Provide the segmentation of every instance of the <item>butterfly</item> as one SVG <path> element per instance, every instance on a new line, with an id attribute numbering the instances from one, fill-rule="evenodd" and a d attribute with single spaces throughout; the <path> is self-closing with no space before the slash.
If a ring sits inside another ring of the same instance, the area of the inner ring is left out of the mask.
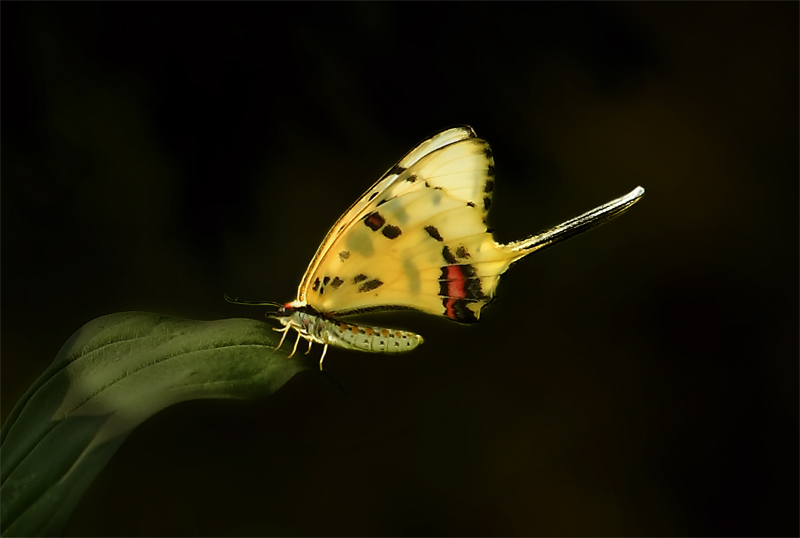
<path id="1" fill-rule="evenodd" d="M 228 298 L 231 302 L 274 305 L 278 311 L 266 314 L 283 324 L 279 349 L 291 329 L 298 333 L 291 356 L 295 353 L 301 337 L 309 342 L 307 354 L 315 342 L 323 345 L 320 370 L 329 346 L 379 353 L 409 352 L 424 341 L 421 335 L 402 330 L 347 323 L 338 319 L 352 314 L 385 310 L 414 310 L 445 317 L 459 323 L 474 323 L 479 321 L 482 310 L 494 297 L 500 276 L 515 262 L 533 252 L 574 236 L 623 213 L 643 196 L 645 190 L 639 187 L 627 194 L 557 226 L 524 240 L 503 244 L 496 243 L 486 222 L 496 178 L 493 155 L 488 143 L 478 137 L 470 126 L 460 126 L 443 131 L 420 143 L 391 168 L 342 215 L 325 237 L 304 274 L 294 301 L 281 305 L 274 303 L 250 303 Z"/>

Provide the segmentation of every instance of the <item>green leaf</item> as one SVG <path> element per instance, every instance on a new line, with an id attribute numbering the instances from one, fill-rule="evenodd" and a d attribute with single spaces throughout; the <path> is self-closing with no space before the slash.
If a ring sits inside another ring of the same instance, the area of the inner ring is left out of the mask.
<path id="1" fill-rule="evenodd" d="M 253 399 L 272 394 L 297 373 L 315 366 L 297 358 L 287 360 L 285 352 L 276 352 L 277 336 L 266 323 L 248 319 L 233 319 L 205 322 L 141 312 L 125 312 L 102 317 L 87 323 L 66 342 L 52 364 L 21 398 L 0 430 L 0 530 L 4 536 L 56 535 L 61 533 L 84 492 L 131 431 L 147 418 L 168 406 L 186 400 L 205 398 Z"/>

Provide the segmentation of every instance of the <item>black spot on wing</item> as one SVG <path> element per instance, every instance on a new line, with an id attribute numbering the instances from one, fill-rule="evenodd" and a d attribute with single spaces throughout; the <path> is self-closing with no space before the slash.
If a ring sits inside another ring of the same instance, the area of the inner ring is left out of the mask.
<path id="1" fill-rule="evenodd" d="M 461 273 L 467 279 L 476 277 L 477 273 L 476 269 L 471 265 L 460 265 Z"/>
<path id="2" fill-rule="evenodd" d="M 460 259 L 465 259 L 470 257 L 470 253 L 467 250 L 463 245 L 461 245 L 457 248 L 456 253 L 456 257 Z"/>
<path id="3" fill-rule="evenodd" d="M 390 239 L 395 239 L 401 235 L 402 231 L 399 227 L 391 225 L 387 225 L 382 229 L 382 234 L 386 237 Z"/>
<path id="4" fill-rule="evenodd" d="M 483 200 L 484 208 L 485 211 L 488 211 L 491 205 L 491 199 L 489 196 L 485 196 Z"/>
<path id="5" fill-rule="evenodd" d="M 370 201 L 374 199 L 378 194 L 378 191 L 376 191 L 371 194 L 368 199 Z"/>
<path id="6" fill-rule="evenodd" d="M 398 164 L 397 163 L 394 167 L 387 172 L 387 175 L 396 175 L 398 176 L 403 173 L 406 169 Z"/>
<path id="7" fill-rule="evenodd" d="M 476 204 L 474 202 L 470 201 L 468 201 L 467 204 L 467 206 L 472 207 L 476 207 Z"/>
<path id="8" fill-rule="evenodd" d="M 494 186 L 494 181 L 490 179 L 488 180 L 487 180 L 484 186 L 484 191 L 485 193 L 489 193 L 493 190 Z M 493 167 L 490 167 L 491 172 L 492 170 L 492 176 L 493 174 Z"/>
<path id="9" fill-rule="evenodd" d="M 456 259 L 453 255 L 448 246 L 444 246 L 442 250 L 442 255 L 444 260 L 449 264 L 454 264 L 456 263 Z"/>
<path id="10" fill-rule="evenodd" d="M 465 298 L 475 300 L 479 300 L 486 299 L 487 297 L 482 290 L 480 279 L 477 277 L 477 273 L 472 265 L 463 265 L 463 273 L 466 278 L 464 286 Z"/>
<path id="11" fill-rule="evenodd" d="M 440 242 L 444 241 L 438 230 L 435 226 L 429 225 L 424 228 L 425 231 L 434 239 Z"/>
<path id="12" fill-rule="evenodd" d="M 439 292 L 439 296 L 444 297 L 450 297 L 450 283 L 448 279 L 448 271 L 446 267 L 442 267 L 442 274 L 440 275 L 439 284 L 440 288 Z"/>
<path id="13" fill-rule="evenodd" d="M 372 212 L 364 217 L 364 222 L 371 230 L 376 231 L 382 227 L 385 223 L 385 219 L 380 213 L 376 212 Z"/>
<path id="14" fill-rule="evenodd" d="M 380 206 L 384 204 L 390 200 L 388 199 L 380 199 L 376 205 L 376 206 Z"/>
<path id="15" fill-rule="evenodd" d="M 335 277 L 331 283 L 331 287 L 335 289 L 338 289 L 343 283 L 344 285 L 344 280 L 340 279 L 339 277 Z"/>
<path id="16" fill-rule="evenodd" d="M 350 255 L 349 251 L 345 250 L 341 250 L 338 255 L 340 260 L 343 262 L 349 258 L 351 256 Z"/>
<path id="17" fill-rule="evenodd" d="M 486 145 L 484 149 L 484 155 L 489 159 L 493 159 L 493 153 L 490 146 Z"/>
<path id="18" fill-rule="evenodd" d="M 468 302 L 464 299 L 443 298 L 443 305 L 445 309 L 444 315 L 458 322 L 465 323 L 477 323 L 478 320 L 473 311 L 468 308 Z"/>
<path id="19" fill-rule="evenodd" d="M 405 181 L 412 183 L 416 182 L 417 178 L 418 177 L 414 174 L 409 174 Z"/>
<path id="20" fill-rule="evenodd" d="M 363 283 L 359 288 L 357 292 L 366 292 L 371 291 L 383 285 L 383 282 L 378 279 L 373 279 Z"/>
<path id="21" fill-rule="evenodd" d="M 368 276 L 362 273 L 353 277 L 353 284 L 357 284 L 364 281 L 368 278 L 370 278 Z"/>
<path id="22" fill-rule="evenodd" d="M 316 278 L 313 284 L 312 289 L 314 292 L 318 291 L 320 284 L 320 279 L 318 278 Z"/>

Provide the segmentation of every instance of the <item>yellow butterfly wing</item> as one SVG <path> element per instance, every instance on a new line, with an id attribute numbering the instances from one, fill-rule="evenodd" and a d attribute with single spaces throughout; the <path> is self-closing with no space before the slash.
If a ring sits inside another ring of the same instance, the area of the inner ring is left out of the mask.
<path id="1" fill-rule="evenodd" d="M 488 143 L 478 138 L 470 127 L 457 127 L 438 134 L 420 144 L 396 164 L 344 214 L 329 232 L 312 261 L 299 288 L 298 300 L 321 312 L 337 316 L 377 309 L 414 309 L 466 322 L 476 321 L 481 307 L 491 298 L 499 276 L 519 254 L 509 254 L 496 245 L 486 227 L 485 217 L 491 202 L 494 172 L 493 158 Z M 449 301 L 454 293 L 459 301 Z"/>
<path id="2" fill-rule="evenodd" d="M 370 208 L 374 208 L 382 200 L 388 200 L 400 194 L 403 190 L 413 187 L 415 177 L 410 173 L 404 173 L 423 157 L 445 146 L 464 140 L 477 137 L 470 127 L 463 126 L 446 130 L 422 142 L 399 161 L 396 165 L 391 168 L 354 203 L 338 220 L 330 230 L 319 247 L 308 267 L 299 288 L 298 299 L 305 300 L 307 291 L 312 283 L 312 275 L 315 275 L 320 264 L 331 249 L 333 242 L 355 224 L 359 218 L 364 216 Z"/>

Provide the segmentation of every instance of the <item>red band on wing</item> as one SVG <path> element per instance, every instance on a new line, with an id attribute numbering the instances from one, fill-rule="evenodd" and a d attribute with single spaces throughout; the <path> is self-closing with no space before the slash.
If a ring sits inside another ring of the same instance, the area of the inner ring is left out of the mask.
<path id="1" fill-rule="evenodd" d="M 446 272 L 448 284 L 447 289 L 449 298 L 463 298 L 466 296 L 465 287 L 466 278 L 462 270 L 462 267 L 458 265 L 450 265 L 446 267 Z"/>
<path id="2" fill-rule="evenodd" d="M 450 265 L 443 268 L 445 273 L 447 298 L 444 300 L 445 314 L 449 319 L 458 320 L 459 316 L 454 309 L 454 305 L 458 299 L 462 299 L 466 296 L 465 287 L 466 278 L 462 270 L 462 267 L 458 265 Z"/>

